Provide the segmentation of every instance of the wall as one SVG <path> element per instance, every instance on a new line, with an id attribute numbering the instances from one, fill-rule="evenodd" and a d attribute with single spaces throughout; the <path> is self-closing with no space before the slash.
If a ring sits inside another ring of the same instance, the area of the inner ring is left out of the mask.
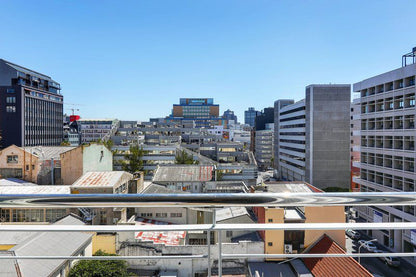
<path id="1" fill-rule="evenodd" d="M 39 173 L 41 163 L 40 165 L 39 159 L 35 156 L 14 145 L 12 145 L 0 151 L 0 172 L 3 178 L 12 177 L 16 177 L 18 176 L 13 176 L 17 170 L 21 170 L 22 174 L 21 180 L 22 179 L 33 183 L 37 183 L 37 177 Z M 7 163 L 7 155 L 17 155 L 18 159 L 17 163 Z M 30 167 L 26 171 L 26 165 Z"/>
<path id="2" fill-rule="evenodd" d="M 83 170 L 82 175 L 88 172 L 97 171 L 113 171 L 113 161 L 112 152 L 103 145 L 97 144 L 91 144 L 87 146 L 83 146 Z"/>
<path id="3" fill-rule="evenodd" d="M 72 185 L 78 178 L 82 176 L 83 172 L 83 146 L 79 146 L 79 147 L 61 154 L 60 156 L 61 160 L 61 173 L 62 181 L 64 185 Z"/>
<path id="4" fill-rule="evenodd" d="M 345 223 L 345 212 L 344 214 L 345 206 L 326 206 L 324 207 L 305 207 L 305 216 L 306 218 L 305 223 Z M 305 230 L 305 235 L 304 244 L 305 248 L 306 248 L 324 234 L 326 234 L 329 236 L 338 244 L 345 250 L 345 230 Z"/>
<path id="5" fill-rule="evenodd" d="M 349 189 L 350 185 L 350 98 L 351 90 L 350 85 L 310 85 L 306 89 L 306 181 L 318 188 L 335 187 L 340 187 Z"/>
<path id="6" fill-rule="evenodd" d="M 92 238 L 92 253 L 96 253 L 99 250 L 105 251 L 107 253 L 112 254 L 116 254 L 116 238 L 115 234 L 95 234 Z"/>
<path id="7" fill-rule="evenodd" d="M 267 254 L 282 254 L 284 251 L 284 230 L 265 230 L 264 253 Z M 274 220 L 270 223 L 284 223 L 284 208 L 265 208 L 265 223 L 269 223 L 269 218 L 270 219 Z M 275 259 L 266 259 L 269 260 L 277 260 Z M 270 242 L 273 245 L 269 245 Z"/>

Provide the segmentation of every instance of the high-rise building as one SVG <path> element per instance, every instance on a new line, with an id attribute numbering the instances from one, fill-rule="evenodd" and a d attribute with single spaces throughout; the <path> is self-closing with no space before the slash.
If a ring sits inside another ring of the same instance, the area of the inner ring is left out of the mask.
<path id="1" fill-rule="evenodd" d="M 254 109 L 254 107 L 249 107 L 248 110 L 245 111 L 245 119 L 244 123 L 250 125 L 252 127 L 256 126 L 255 125 L 255 120 L 256 116 L 261 114 L 261 112 Z"/>
<path id="2" fill-rule="evenodd" d="M 347 189 L 350 187 L 350 90 L 350 85 L 308 85 L 306 89 L 306 98 L 290 105 L 293 100 L 279 100 L 274 103 L 278 108 L 275 120 L 275 164 L 281 179 L 292 181 L 304 181 L 314 184 L 317 188 L 340 187 Z"/>
<path id="3" fill-rule="evenodd" d="M 229 121 L 232 120 L 235 122 L 233 123 L 238 123 L 237 117 L 234 113 L 234 111 L 232 111 L 229 109 L 225 110 L 222 117 L 227 120 Z"/>
<path id="4" fill-rule="evenodd" d="M 51 77 L 4 60 L 0 58 L 0 117 L 1 147 L 6 147 L 14 144 L 18 146 L 35 146 L 39 145 L 48 146 L 60 145 L 63 139 L 63 97 L 60 91 L 60 84 L 53 80 Z"/>
<path id="5" fill-rule="evenodd" d="M 263 111 L 258 114 L 255 119 L 255 123 L 254 126 L 256 131 L 259 130 L 265 130 L 266 128 L 266 124 L 273 123 L 274 123 L 274 107 L 267 107 L 269 108 L 264 108 Z"/>
<path id="6" fill-rule="evenodd" d="M 412 52 L 403 56 L 403 67 L 361 81 L 353 85 L 353 91 L 360 94 L 360 98 L 356 100 L 360 105 L 360 127 L 359 134 L 361 138 L 360 153 L 360 178 L 355 180 L 360 184 L 361 192 L 392 192 L 405 191 L 414 192 L 416 179 L 415 166 L 416 153 L 415 148 L 415 120 L 416 112 L 415 105 L 416 47 Z M 416 222 L 415 206 L 363 206 L 358 209 L 359 217 L 366 222 Z M 377 239 L 382 244 L 395 252 L 416 252 L 415 240 L 416 230 L 372 230 L 367 233 Z M 405 60 L 410 57 L 413 63 L 408 65 Z"/>
<path id="7" fill-rule="evenodd" d="M 208 128 L 212 126 L 219 125 L 227 126 L 227 120 L 220 117 L 219 114 L 219 105 L 214 103 L 213 98 L 180 98 L 180 104 L 174 104 L 173 107 L 172 114 L 168 117 L 166 119 L 167 122 L 176 122 L 183 125 L 189 125 L 191 122 L 197 128 L 202 128 L 200 127 Z"/>

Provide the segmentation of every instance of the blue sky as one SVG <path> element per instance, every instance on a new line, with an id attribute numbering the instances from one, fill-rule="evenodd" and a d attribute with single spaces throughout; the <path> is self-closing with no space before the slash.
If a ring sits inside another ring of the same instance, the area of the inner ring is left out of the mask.
<path id="1" fill-rule="evenodd" d="M 76 104 L 82 118 L 110 118 L 146 120 L 150 117 L 161 117 L 169 114 L 173 103 L 178 103 L 180 97 L 212 97 L 220 106 L 221 113 L 228 108 L 235 111 L 242 122 L 244 109 L 250 106 L 260 109 L 273 105 L 274 100 L 284 98 L 303 99 L 305 86 L 314 83 L 352 83 L 401 66 L 401 55 L 410 51 L 416 44 L 414 25 L 414 13 L 416 1 L 357 1 L 322 1 L 318 0 L 288 1 L 245 0 L 135 1 L 41 1 L 1 0 L 0 7 L 2 14 L 0 28 L 0 57 L 49 75 L 62 84 L 65 103 Z M 65 112 L 70 113 L 71 105 L 65 105 Z"/>

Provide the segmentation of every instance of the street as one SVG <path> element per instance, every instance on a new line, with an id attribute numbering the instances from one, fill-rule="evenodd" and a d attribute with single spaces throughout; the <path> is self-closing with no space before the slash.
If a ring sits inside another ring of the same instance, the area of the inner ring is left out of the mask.
<path id="1" fill-rule="evenodd" d="M 401 265 L 397 268 L 391 267 L 383 262 L 380 258 L 375 257 L 371 258 L 361 258 L 361 263 L 368 271 L 374 275 L 379 276 L 416 276 L 416 272 L 415 272 L 413 267 L 411 267 L 406 263 L 401 260 Z M 358 240 L 353 240 L 346 235 L 346 246 L 347 252 L 352 253 L 358 253 L 358 246 L 359 248 Z M 361 253 L 368 253 L 368 251 L 361 246 Z M 358 258 L 354 258 L 357 260 L 358 262 Z"/>

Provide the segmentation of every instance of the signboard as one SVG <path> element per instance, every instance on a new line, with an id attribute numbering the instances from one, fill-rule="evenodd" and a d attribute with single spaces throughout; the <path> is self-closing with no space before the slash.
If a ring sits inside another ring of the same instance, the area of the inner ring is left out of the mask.
<path id="1" fill-rule="evenodd" d="M 80 119 L 80 116 L 78 115 L 71 115 L 70 118 L 70 122 L 72 122 Z"/>
<path id="2" fill-rule="evenodd" d="M 374 211 L 374 215 L 373 219 L 374 223 L 382 223 L 383 221 L 383 215 L 382 213 L 375 210 Z"/>
<path id="3" fill-rule="evenodd" d="M 416 245 L 416 231 L 415 229 L 411 229 L 413 230 L 410 230 L 411 234 L 411 243 L 415 245 Z"/>

